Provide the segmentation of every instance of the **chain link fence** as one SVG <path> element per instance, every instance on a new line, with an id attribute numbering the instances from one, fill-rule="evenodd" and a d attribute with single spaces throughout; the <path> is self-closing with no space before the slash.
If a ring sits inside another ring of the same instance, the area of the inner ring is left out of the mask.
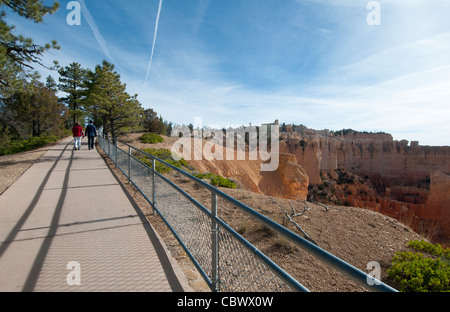
<path id="1" fill-rule="evenodd" d="M 381 291 L 396 291 L 307 241 L 301 237 L 267 218 L 217 189 L 174 166 L 127 144 L 99 136 L 99 145 L 115 163 L 118 168 L 123 172 L 153 207 L 154 211 L 163 219 L 205 280 L 212 291 L 231 292 L 285 292 L 296 291 L 307 292 L 307 289 L 221 219 L 218 215 L 218 198 L 231 204 L 333 267 L 364 286 L 370 290 Z M 156 168 L 162 165 L 168 167 L 183 176 L 188 180 L 194 182 L 203 187 L 205 192 L 209 192 L 211 197 L 207 205 L 200 203 L 167 177 L 159 172 Z M 367 282 L 371 278 L 372 283 Z M 149 160 L 144 163 L 143 159 Z"/>
<path id="2" fill-rule="evenodd" d="M 100 136 L 99 141 L 100 146 L 149 202 L 154 209 L 165 222 L 191 259 L 209 286 L 213 291 L 242 292 L 308 291 L 304 287 L 269 259 L 261 253 L 217 216 L 217 199 L 216 188 L 210 188 L 211 200 L 216 206 L 212 207 L 206 207 L 198 202 L 179 187 L 163 175 L 157 172 L 156 167 L 158 163 L 171 167 L 170 165 L 128 145 L 117 141 L 112 142 Z M 151 166 L 141 161 L 143 157 L 152 160 Z M 198 179 L 197 183 L 204 183 Z"/>

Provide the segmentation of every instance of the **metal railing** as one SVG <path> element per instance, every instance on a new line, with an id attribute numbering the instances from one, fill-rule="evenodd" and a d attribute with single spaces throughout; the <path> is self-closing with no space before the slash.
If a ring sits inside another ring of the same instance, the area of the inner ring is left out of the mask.
<path id="1" fill-rule="evenodd" d="M 99 145 L 151 205 L 156 213 L 163 219 L 198 270 L 212 291 L 253 292 L 260 291 L 269 292 L 282 291 L 280 292 L 292 291 L 309 292 L 306 288 L 230 226 L 218 215 L 218 198 L 231 204 L 298 246 L 371 291 L 395 292 L 396 290 L 331 254 L 305 239 L 216 188 L 173 165 L 168 163 L 125 143 L 99 136 Z M 172 169 L 189 180 L 202 187 L 211 194 L 210 207 L 206 207 L 156 169 L 157 165 L 162 165 Z M 144 157 L 152 161 L 150 163 L 141 161 Z"/>

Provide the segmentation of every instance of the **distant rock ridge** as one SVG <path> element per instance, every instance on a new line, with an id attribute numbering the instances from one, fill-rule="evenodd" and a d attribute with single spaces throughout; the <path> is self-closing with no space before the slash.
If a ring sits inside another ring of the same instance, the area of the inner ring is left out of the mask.
<path id="1" fill-rule="evenodd" d="M 450 184 L 447 179 L 450 174 L 450 147 L 441 147 L 421 146 L 419 142 L 395 141 L 391 134 L 359 132 L 349 129 L 335 132 L 327 130 L 314 130 L 303 126 L 281 125 L 280 130 L 279 168 L 274 172 L 260 172 L 262 160 L 210 161 L 204 160 L 193 160 L 188 162 L 200 172 L 210 172 L 234 179 L 242 187 L 250 191 L 276 197 L 301 200 L 310 199 L 338 205 L 344 205 L 369 209 L 394 218 L 408 225 L 419 232 L 439 241 L 450 241 Z M 203 145 L 208 141 L 204 140 Z"/>
<path id="2" fill-rule="evenodd" d="M 408 141 L 394 141 L 390 134 L 367 134 L 363 133 L 346 135 L 325 135 L 304 131 L 308 134 L 302 134 L 293 131 L 282 133 L 281 151 L 295 155 L 299 164 L 303 166 L 311 179 L 311 183 L 320 183 L 320 170 L 332 170 L 340 168 L 344 168 L 358 175 L 379 175 L 387 181 L 395 181 L 395 180 L 412 182 L 429 179 L 431 170 L 438 170 L 444 173 L 450 174 L 450 147 L 438 147 L 422 146 L 414 144 L 410 145 Z"/>
<path id="3" fill-rule="evenodd" d="M 346 192 L 345 201 L 350 205 L 374 210 L 403 221 L 407 220 L 419 230 L 427 224 L 433 224 L 437 236 L 441 239 L 450 240 L 450 185 L 449 181 L 450 169 L 450 147 L 442 147 L 420 146 L 419 142 L 395 141 L 390 134 L 382 133 L 362 133 L 351 130 L 332 132 L 325 130 L 314 130 L 301 126 L 287 126 L 281 136 L 280 152 L 295 155 L 298 164 L 302 166 L 307 173 L 311 185 L 320 185 L 324 182 L 322 174 L 343 170 L 369 181 L 375 192 L 372 196 L 367 196 L 367 190 L 347 188 Z"/>

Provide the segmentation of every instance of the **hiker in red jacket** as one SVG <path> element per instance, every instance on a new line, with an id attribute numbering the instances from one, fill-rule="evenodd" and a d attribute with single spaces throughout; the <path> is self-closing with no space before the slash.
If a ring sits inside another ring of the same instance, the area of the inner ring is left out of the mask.
<path id="1" fill-rule="evenodd" d="M 84 138 L 84 134 L 83 129 L 78 121 L 76 123 L 72 130 L 74 139 L 74 149 L 76 150 L 80 150 L 81 148 L 81 139 Z"/>

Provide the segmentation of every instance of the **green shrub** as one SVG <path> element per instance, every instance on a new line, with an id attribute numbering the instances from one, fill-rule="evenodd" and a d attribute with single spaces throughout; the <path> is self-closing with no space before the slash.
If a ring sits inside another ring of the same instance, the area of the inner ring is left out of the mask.
<path id="1" fill-rule="evenodd" d="M 424 252 L 437 257 L 442 257 L 448 260 L 450 260 L 450 248 L 443 249 L 441 245 L 439 244 L 433 244 L 429 242 L 422 240 L 420 241 L 412 241 L 408 243 L 408 246 L 414 248 L 415 250 Z"/>
<path id="2" fill-rule="evenodd" d="M 185 168 L 192 169 L 189 164 L 185 159 L 175 160 L 172 155 L 172 151 L 165 149 L 144 149 L 143 152 L 151 155 L 169 164 L 181 169 Z M 215 175 L 211 173 L 205 174 L 195 174 L 194 176 L 200 179 L 206 179 L 210 180 L 211 185 L 218 187 L 222 187 L 227 188 L 236 189 L 237 187 L 236 183 L 231 180 L 218 175 Z M 163 174 L 172 172 L 172 168 L 162 163 L 157 161 L 155 165 L 156 172 Z M 142 162 L 150 167 L 152 166 L 152 160 L 148 157 L 142 157 L 142 155 L 136 154 L 134 155 Z"/>
<path id="3" fill-rule="evenodd" d="M 427 255 L 417 252 L 402 252 L 398 253 L 394 256 L 392 265 L 388 272 L 389 276 L 395 283 L 400 291 L 405 292 L 437 292 L 450 291 L 450 248 L 444 249 L 438 244 L 433 244 L 423 241 L 412 241 L 407 245 L 418 251 L 425 252 Z"/>
<path id="4" fill-rule="evenodd" d="M 160 143 L 164 142 L 164 140 L 161 136 L 154 133 L 147 133 L 143 135 L 142 135 L 140 139 L 142 143 L 153 144 Z"/>
<path id="5" fill-rule="evenodd" d="M 2 148 L 0 150 L 0 156 L 6 155 L 10 155 L 28 151 L 45 145 L 49 143 L 53 143 L 59 140 L 57 136 L 46 136 L 44 137 L 33 137 L 27 140 L 17 140 L 11 141 Z"/>
<path id="6" fill-rule="evenodd" d="M 212 185 L 216 187 L 223 187 L 225 188 L 236 189 L 237 187 L 236 183 L 231 180 L 232 179 L 227 179 L 221 176 L 212 174 L 213 173 L 209 173 L 205 174 L 199 174 L 193 175 L 199 179 L 206 179 L 210 180 L 211 185 Z"/>
<path id="7" fill-rule="evenodd" d="M 175 160 L 172 156 L 171 151 L 164 149 L 143 149 L 144 152 L 153 156 L 169 164 L 181 169 L 183 167 L 189 167 L 188 163 L 185 159 Z M 155 165 L 156 171 L 162 174 L 172 172 L 172 168 L 162 163 L 157 161 Z M 152 166 L 152 160 L 147 157 L 138 157 L 138 159 L 150 167 Z"/>

